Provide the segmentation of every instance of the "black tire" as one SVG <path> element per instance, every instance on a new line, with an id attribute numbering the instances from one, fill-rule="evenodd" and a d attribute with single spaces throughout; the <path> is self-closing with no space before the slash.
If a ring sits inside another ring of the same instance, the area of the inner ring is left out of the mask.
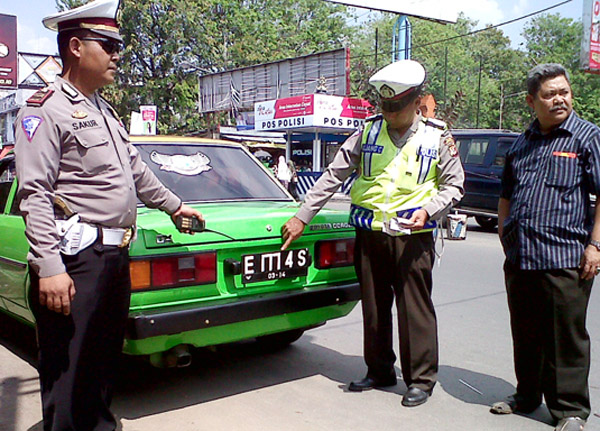
<path id="1" fill-rule="evenodd" d="M 475 219 L 478 224 L 483 228 L 487 230 L 491 230 L 495 229 L 498 223 L 498 219 L 493 217 L 477 216 L 475 216 Z"/>
<path id="2" fill-rule="evenodd" d="M 299 339 L 305 331 L 306 330 L 302 328 L 296 329 L 257 337 L 257 342 L 264 348 L 272 351 L 282 349 L 288 346 Z"/>

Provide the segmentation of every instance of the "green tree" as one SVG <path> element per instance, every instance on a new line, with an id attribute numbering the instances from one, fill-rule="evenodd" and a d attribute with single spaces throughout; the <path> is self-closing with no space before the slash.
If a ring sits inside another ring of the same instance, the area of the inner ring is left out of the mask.
<path id="1" fill-rule="evenodd" d="M 536 64 L 552 62 L 561 64 L 566 67 L 569 72 L 574 95 L 574 108 L 581 117 L 592 122 L 597 122 L 600 117 L 600 78 L 596 75 L 582 71 L 579 63 L 582 32 L 582 25 L 580 21 L 575 21 L 569 18 L 564 18 L 557 14 L 546 14 L 535 18 L 524 28 L 523 35 L 526 41 L 526 48 L 528 55 L 528 66 L 532 67 Z"/>
<path id="2" fill-rule="evenodd" d="M 519 77 L 524 69 L 524 55 L 512 49 L 508 38 L 499 29 L 491 29 L 468 36 L 474 29 L 477 23 L 461 16 L 456 24 L 443 24 L 411 18 L 413 33 L 412 58 L 423 63 L 428 73 L 427 92 L 432 93 L 438 104 L 438 115 L 451 122 L 454 127 L 473 127 L 498 128 L 502 117 L 502 127 L 519 129 L 523 123 L 523 108 L 513 109 L 516 99 L 507 96 L 520 91 Z M 353 90 L 360 96 L 373 97 L 364 83 L 373 72 L 391 61 L 393 27 L 397 17 L 390 14 L 383 14 L 373 21 L 356 37 L 353 49 L 354 64 L 358 66 L 352 76 Z M 374 39 L 375 27 L 379 34 L 377 65 L 375 64 Z"/>
<path id="3" fill-rule="evenodd" d="M 115 106 L 118 112 L 127 120 L 131 111 L 144 104 L 158 105 L 160 132 L 194 133 L 205 124 L 196 107 L 198 94 L 197 79 L 199 75 L 338 48 L 351 32 L 346 20 L 346 7 L 318 0 L 151 0 L 145 1 L 123 0 L 120 23 L 125 46 L 119 65 L 120 69 L 116 85 L 107 88 L 103 93 Z M 81 0 L 56 0 L 59 9 L 73 6 Z"/>

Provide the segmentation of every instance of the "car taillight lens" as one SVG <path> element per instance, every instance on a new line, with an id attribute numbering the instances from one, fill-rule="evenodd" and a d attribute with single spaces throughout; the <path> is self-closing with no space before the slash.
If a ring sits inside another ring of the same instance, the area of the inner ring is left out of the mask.
<path id="1" fill-rule="evenodd" d="M 201 284 L 216 283 L 216 252 L 211 252 L 201 254 L 155 258 L 147 260 L 135 260 L 130 263 L 130 272 L 133 290 L 137 290 L 153 288 L 175 287 Z"/>
<path id="2" fill-rule="evenodd" d="M 353 265 L 354 261 L 354 250 L 355 238 L 349 238 L 347 239 L 319 241 L 315 244 L 315 253 L 316 257 L 315 262 L 315 267 L 322 269 Z"/>

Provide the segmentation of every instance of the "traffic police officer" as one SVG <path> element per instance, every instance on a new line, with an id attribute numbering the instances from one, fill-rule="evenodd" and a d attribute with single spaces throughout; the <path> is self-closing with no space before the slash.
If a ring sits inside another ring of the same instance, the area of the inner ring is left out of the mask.
<path id="1" fill-rule="evenodd" d="M 282 228 L 285 250 L 293 240 L 300 237 L 305 227 L 350 174 L 358 169 L 358 176 L 351 189 L 350 223 L 356 227 L 355 264 L 361 287 L 364 328 L 364 356 L 368 369 L 366 377 L 350 384 L 349 390 L 358 391 L 397 384 L 394 364 L 396 359 L 392 343 L 392 305 L 395 295 L 398 315 L 402 375 L 408 388 L 401 402 L 405 406 L 416 406 L 426 402 L 437 380 L 438 352 L 436 316 L 431 298 L 435 222 L 450 206 L 462 199 L 464 174 L 454 141 L 443 122 L 422 117 L 418 110 L 421 100 L 420 96 L 425 79 L 425 70 L 417 61 L 401 60 L 385 67 L 369 79 L 380 95 L 382 114 L 370 119 L 364 129 L 351 136 L 342 146 L 332 162 L 307 195 L 299 211 Z"/>
<path id="2" fill-rule="evenodd" d="M 137 198 L 174 216 L 203 217 L 199 212 L 181 203 L 180 199 L 163 186 L 142 161 L 138 152 L 129 142 L 127 132 L 114 110 L 96 91 L 114 81 L 121 43 L 116 16 L 119 0 L 98 0 L 84 6 L 45 18 L 44 25 L 58 31 L 58 43 L 64 71 L 50 87 L 34 94 L 20 111 L 15 124 L 17 173 L 19 180 L 18 197 L 29 244 L 30 303 L 36 319 L 39 348 L 39 368 L 45 431 L 72 430 L 115 430 L 116 422 L 109 409 L 116 363 L 122 348 L 130 295 L 128 246 L 136 218 Z"/>

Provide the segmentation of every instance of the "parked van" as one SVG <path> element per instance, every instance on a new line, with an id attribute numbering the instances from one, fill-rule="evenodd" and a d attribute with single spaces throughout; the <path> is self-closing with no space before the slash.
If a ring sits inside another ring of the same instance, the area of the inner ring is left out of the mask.
<path id="1" fill-rule="evenodd" d="M 454 136 L 465 172 L 465 195 L 462 200 L 454 209 L 460 213 L 475 217 L 476 222 L 483 228 L 492 229 L 496 227 L 498 222 L 497 208 L 501 187 L 501 177 L 505 162 L 505 156 L 508 150 L 520 134 L 511 131 L 484 129 L 455 129 L 450 132 Z"/>

